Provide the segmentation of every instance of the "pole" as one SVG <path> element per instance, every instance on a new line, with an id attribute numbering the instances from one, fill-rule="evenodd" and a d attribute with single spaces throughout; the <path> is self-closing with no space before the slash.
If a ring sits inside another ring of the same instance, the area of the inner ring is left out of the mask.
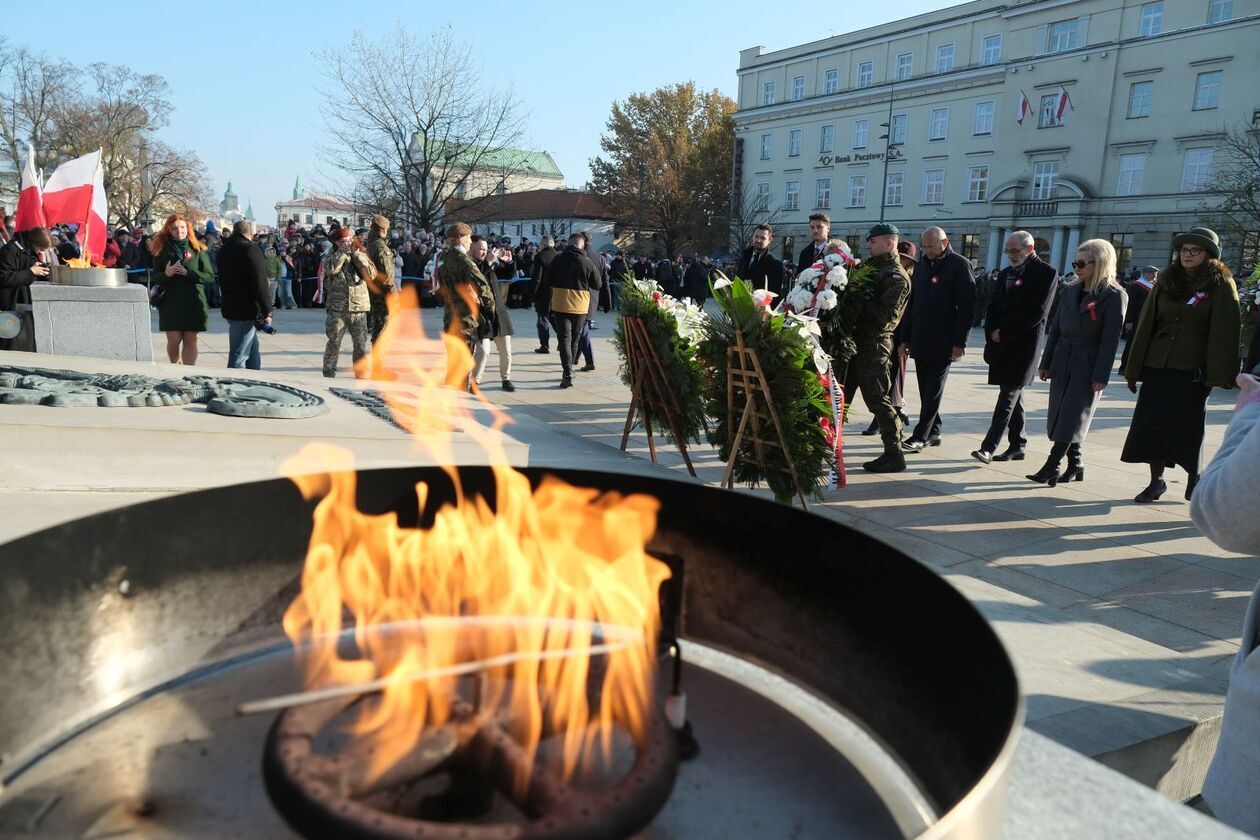
<path id="1" fill-rule="evenodd" d="M 641 158 L 638 162 L 639 176 L 639 184 L 637 202 L 636 220 L 635 247 L 636 253 L 641 253 L 641 248 L 640 244 L 643 219 L 643 195 L 645 183 L 645 166 L 644 162 Z"/>
<path id="2" fill-rule="evenodd" d="M 879 222 L 884 222 L 886 209 L 888 160 L 893 144 L 893 137 L 894 131 L 892 121 L 895 96 L 895 83 L 890 86 L 887 131 L 885 136 L 886 144 L 883 162 L 883 172 L 881 182 L 881 193 Z"/>

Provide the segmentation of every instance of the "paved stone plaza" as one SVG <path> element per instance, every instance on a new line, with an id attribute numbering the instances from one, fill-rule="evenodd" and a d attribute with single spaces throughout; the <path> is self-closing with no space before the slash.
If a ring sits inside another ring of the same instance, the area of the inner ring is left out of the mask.
<path id="1" fill-rule="evenodd" d="M 1042 435 L 1046 388 L 1031 388 L 1030 460 L 984 468 L 969 457 L 988 421 L 994 395 L 974 346 L 947 386 L 944 444 L 909 458 L 910 470 L 890 477 L 865 474 L 859 464 L 879 452 L 878 439 L 859 436 L 870 417 L 859 404 L 856 422 L 846 427 L 850 485 L 828 493 L 813 510 L 858 528 L 937 568 L 989 618 L 1013 654 L 1026 695 L 1029 728 L 1178 798 L 1197 788 L 1215 740 L 1229 661 L 1237 649 L 1243 609 L 1260 569 L 1260 560 L 1222 553 L 1190 523 L 1181 474 L 1162 503 L 1141 507 L 1130 499 L 1146 482 L 1145 467 L 1119 463 L 1119 454 L 1134 399 L 1119 382 L 1108 389 L 1086 449 L 1087 481 L 1051 489 L 1025 481 L 1049 448 Z M 176 492 L 275 476 L 281 462 L 308 441 L 299 421 L 233 420 L 230 434 L 216 418 L 190 414 L 173 430 L 166 409 L 62 409 L 10 406 L 0 416 L 7 435 L 40 458 L 10 457 L 5 491 L 0 491 L 0 529 L 8 538 L 100 510 Z M 629 393 L 620 381 L 611 341 L 615 316 L 600 314 L 594 337 L 597 370 L 576 375 L 576 387 L 560 391 L 558 355 L 537 355 L 532 312 L 515 310 L 514 394 L 501 391 L 493 352 L 483 382 L 485 394 L 511 417 L 508 452 L 513 462 L 635 471 L 668 469 L 685 479 L 681 458 L 662 441 L 659 468 L 649 464 L 646 440 L 636 429 L 628 457 L 618 453 Z M 274 378 L 325 395 L 331 406 L 320 433 L 352 450 L 360 467 L 419 462 L 401 430 L 326 392 L 329 385 L 353 388 L 347 340 L 337 380 L 318 375 L 324 342 L 322 310 L 277 312 L 275 336 L 263 336 L 263 378 Z M 212 311 L 210 332 L 202 335 L 199 372 L 217 373 L 226 366 L 226 324 Z M 1213 454 L 1232 410 L 1232 396 L 1215 393 L 1209 404 L 1208 455 Z M 716 485 L 724 467 L 705 444 L 691 453 L 701 480 Z M 139 369 L 136 363 L 77 360 L 92 370 Z M 422 316 L 429 335 L 440 328 L 441 310 L 426 310 Z M 159 376 L 181 376 L 189 369 L 161 364 Z M 154 334 L 154 358 L 165 359 L 162 335 Z M 910 384 L 908 413 L 915 415 L 916 388 Z M 15 364 L 40 364 L 38 357 L 24 356 Z"/>

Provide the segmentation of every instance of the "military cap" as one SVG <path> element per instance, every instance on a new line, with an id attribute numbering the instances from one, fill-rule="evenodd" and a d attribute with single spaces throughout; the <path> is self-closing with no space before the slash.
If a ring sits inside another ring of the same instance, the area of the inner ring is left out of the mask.
<path id="1" fill-rule="evenodd" d="M 866 238 L 868 241 L 880 236 L 891 235 L 900 235 L 899 229 L 893 224 L 884 222 L 875 225 L 869 231 Z"/>

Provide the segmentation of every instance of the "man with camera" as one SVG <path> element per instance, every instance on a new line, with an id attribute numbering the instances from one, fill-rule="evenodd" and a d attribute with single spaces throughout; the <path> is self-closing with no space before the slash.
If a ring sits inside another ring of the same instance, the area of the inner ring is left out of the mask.
<path id="1" fill-rule="evenodd" d="M 242 219 L 234 224 L 231 236 L 223 246 L 219 255 L 219 281 L 222 298 L 221 312 L 229 324 L 228 368 L 261 369 L 261 357 L 258 331 L 275 332 L 271 325 L 271 307 L 273 300 L 262 251 L 253 240 L 253 227 L 251 222 Z"/>

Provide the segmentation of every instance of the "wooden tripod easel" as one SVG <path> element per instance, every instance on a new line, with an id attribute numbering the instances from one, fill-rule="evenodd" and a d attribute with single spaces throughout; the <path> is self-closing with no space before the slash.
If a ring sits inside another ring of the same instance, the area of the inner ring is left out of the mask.
<path id="1" fill-rule="evenodd" d="M 642 417 L 652 461 L 657 464 L 657 452 L 648 410 L 649 406 L 668 419 L 670 430 L 690 474 L 697 477 L 687 450 L 685 438 L 681 435 L 676 419 L 682 412 L 682 408 L 666 376 L 643 323 L 639 318 L 622 316 L 626 357 L 633 385 L 632 394 L 620 450 L 626 452 L 636 410 Z"/>
<path id="2" fill-rule="evenodd" d="M 728 347 L 727 384 L 727 430 L 735 429 L 738 414 L 738 428 L 734 431 L 722 486 L 732 489 L 734 471 L 745 435 L 750 435 L 754 453 L 750 461 L 766 469 L 766 447 L 777 447 L 783 454 L 792 476 L 793 482 L 804 509 L 809 509 L 793 459 L 787 445 L 782 425 L 755 349 L 744 346 L 741 331 L 735 333 L 735 346 Z M 763 425 L 767 419 L 773 423 L 775 438 L 766 437 Z M 744 393 L 743 406 L 737 408 L 736 388 Z M 766 410 L 764 412 L 758 404 L 758 394 Z"/>

